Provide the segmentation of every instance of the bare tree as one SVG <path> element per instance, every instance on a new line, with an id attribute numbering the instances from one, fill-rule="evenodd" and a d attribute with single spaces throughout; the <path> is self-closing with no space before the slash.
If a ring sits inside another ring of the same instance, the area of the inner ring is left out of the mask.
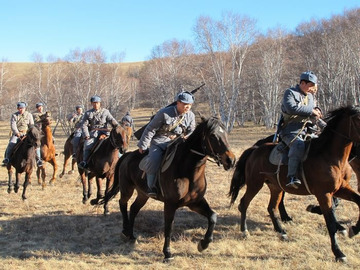
<path id="1" fill-rule="evenodd" d="M 232 130 L 238 112 L 237 105 L 238 102 L 242 106 L 243 99 L 246 92 L 241 93 L 242 75 L 244 67 L 244 62 L 251 44 L 254 40 L 256 34 L 255 21 L 245 16 L 243 18 L 239 15 L 228 12 L 222 15 L 222 21 L 215 21 L 208 17 L 200 17 L 197 21 L 194 31 L 196 36 L 196 42 L 199 46 L 200 51 L 205 53 L 208 59 L 209 68 L 211 69 L 217 92 L 215 96 L 216 102 L 210 100 L 210 105 L 217 104 L 213 110 L 218 112 L 228 131 Z M 238 98 L 241 94 L 242 98 Z"/>

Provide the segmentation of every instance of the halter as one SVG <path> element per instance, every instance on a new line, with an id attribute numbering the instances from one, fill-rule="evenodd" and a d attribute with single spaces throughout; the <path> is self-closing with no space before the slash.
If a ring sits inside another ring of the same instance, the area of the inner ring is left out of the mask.
<path id="1" fill-rule="evenodd" d="M 222 164 L 219 154 L 216 154 L 211 145 L 209 138 L 205 135 L 205 131 L 204 130 L 202 137 L 202 141 L 201 146 L 204 153 L 199 152 L 193 149 L 190 149 L 190 151 L 201 156 L 209 156 L 213 158 L 215 160 L 207 159 L 208 161 L 215 163 L 219 166 Z M 210 154 L 205 154 L 208 152 L 206 144 L 209 146 L 210 150 Z"/>
<path id="2" fill-rule="evenodd" d="M 342 137 L 351 141 L 353 141 L 350 137 L 352 125 L 353 125 L 353 117 L 358 115 L 359 114 L 355 114 L 351 116 L 350 117 L 350 123 L 348 133 L 348 135 L 345 135 L 333 129 L 332 130 L 334 133 Z M 359 138 L 360 136 L 360 135 L 359 131 L 355 128 L 356 134 L 357 134 Z"/>
<path id="3" fill-rule="evenodd" d="M 109 138 L 111 145 L 115 148 L 120 148 L 116 142 L 115 138 L 113 137 L 115 136 L 111 136 L 111 132 L 112 133 L 111 131 Z M 122 142 L 122 146 L 124 144 L 124 140 L 121 135 Z M 117 129 L 115 128 L 114 128 L 115 130 Z"/>

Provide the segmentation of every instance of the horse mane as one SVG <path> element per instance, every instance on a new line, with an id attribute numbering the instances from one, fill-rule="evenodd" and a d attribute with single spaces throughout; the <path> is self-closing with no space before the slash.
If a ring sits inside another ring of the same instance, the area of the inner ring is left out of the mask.
<path id="1" fill-rule="evenodd" d="M 202 120 L 196 127 L 192 134 L 191 134 L 187 140 L 188 142 L 192 142 L 193 140 L 198 138 L 198 137 L 203 135 L 203 131 L 206 130 L 210 133 L 214 132 L 215 129 L 220 126 L 222 128 L 226 131 L 225 127 L 218 117 L 213 116 L 206 119 L 202 117 Z"/>
<path id="2" fill-rule="evenodd" d="M 319 136 L 319 137 L 312 140 L 311 145 L 309 152 L 310 155 L 314 154 L 318 154 L 325 150 L 328 146 L 332 138 L 337 126 L 342 119 L 344 115 L 352 116 L 352 115 L 360 113 L 360 107 L 358 106 L 348 106 L 344 107 L 341 107 L 330 112 L 328 114 L 324 119 L 326 121 L 327 125 Z"/>
<path id="3" fill-rule="evenodd" d="M 34 126 L 30 127 L 27 133 L 27 135 L 29 139 L 29 141 L 33 143 L 35 142 L 35 143 L 39 141 L 42 137 L 43 136 L 41 132 L 42 131 L 37 128 L 38 127 L 36 127 Z"/>

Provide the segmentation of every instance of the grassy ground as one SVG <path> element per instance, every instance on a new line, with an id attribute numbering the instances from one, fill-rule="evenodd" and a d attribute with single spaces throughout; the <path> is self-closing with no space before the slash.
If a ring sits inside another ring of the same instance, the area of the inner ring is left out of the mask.
<path id="1" fill-rule="evenodd" d="M 300 196 L 286 195 L 286 206 L 294 221 L 284 225 L 290 239 L 287 243 L 278 239 L 266 210 L 269 197 L 268 187 L 264 187 L 251 203 L 248 212 L 248 224 L 251 235 L 246 241 L 242 239 L 239 230 L 239 213 L 237 209 L 238 199 L 235 206 L 229 208 L 229 200 L 228 194 L 232 171 L 228 172 L 210 162 L 207 168 L 208 190 L 206 196 L 211 206 L 218 214 L 218 221 L 215 228 L 214 241 L 202 254 L 197 251 L 197 244 L 206 231 L 207 221 L 202 217 L 186 208 L 179 209 L 176 213 L 171 247 L 175 258 L 170 264 L 162 264 L 163 228 L 162 203 L 151 199 L 138 215 L 134 231 L 138 238 L 137 244 L 133 245 L 126 242 L 121 238 L 122 221 L 118 206 L 119 194 L 109 205 L 111 214 L 105 218 L 102 214 L 104 209 L 82 203 L 82 188 L 77 175 L 66 175 L 62 178 L 57 178 L 55 185 L 41 189 L 33 175 L 26 202 L 21 201 L 21 194 L 7 193 L 7 173 L 5 168 L 0 168 L 0 269 L 186 269 L 357 269 L 360 265 L 360 254 L 359 236 L 352 239 L 338 236 L 340 246 L 349 259 L 347 264 L 335 263 L 330 246 L 330 241 L 323 217 L 305 212 L 306 205 L 316 202 L 314 196 Z M 262 128 L 250 126 L 238 128 L 230 135 L 230 144 L 237 157 L 255 141 L 272 133 Z M 337 218 L 346 226 L 354 225 L 360 213 L 355 204 L 343 201 L 337 210 Z M 0 153 L 3 153 L 8 142 L 9 122 L 2 122 L 0 126 Z M 60 153 L 66 138 L 59 129 L 55 137 L 57 152 Z M 138 128 L 146 119 L 144 111 L 133 112 Z M 61 168 L 63 156 L 59 155 L 57 160 Z M 136 141 L 131 141 L 131 148 L 136 149 Z M 49 175 L 52 169 L 47 163 L 46 167 Z M 351 183 L 356 187 L 354 178 Z"/>

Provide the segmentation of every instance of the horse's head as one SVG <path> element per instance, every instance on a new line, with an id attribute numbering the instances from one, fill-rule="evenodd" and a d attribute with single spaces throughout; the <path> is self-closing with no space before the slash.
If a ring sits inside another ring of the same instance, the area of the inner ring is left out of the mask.
<path id="1" fill-rule="evenodd" d="M 201 128 L 202 126 L 202 147 L 204 154 L 210 156 L 215 159 L 218 164 L 222 164 L 225 170 L 232 168 L 235 164 L 236 159 L 234 153 L 230 149 L 229 144 L 227 138 L 227 134 L 226 130 L 224 126 L 218 118 L 214 117 L 210 117 L 210 118 L 206 120 L 204 118 L 202 123 L 200 123 L 198 127 Z"/>
<path id="2" fill-rule="evenodd" d="M 51 125 L 52 118 L 51 117 L 51 113 L 50 111 L 46 111 L 43 115 L 40 116 L 40 119 L 42 126 L 47 126 Z"/>
<path id="3" fill-rule="evenodd" d="M 120 153 L 122 154 L 126 152 L 129 146 L 128 135 L 127 130 L 123 127 L 120 125 L 116 126 L 118 127 L 112 129 L 110 133 L 110 138 L 109 136 L 110 141 L 113 145 L 115 147 L 119 148 Z"/>
<path id="4" fill-rule="evenodd" d="M 41 143 L 41 139 L 43 135 L 42 134 L 40 130 L 35 126 L 33 126 L 29 128 L 26 135 L 27 136 L 27 140 L 29 144 L 35 147 L 35 148 L 40 147 Z"/>

